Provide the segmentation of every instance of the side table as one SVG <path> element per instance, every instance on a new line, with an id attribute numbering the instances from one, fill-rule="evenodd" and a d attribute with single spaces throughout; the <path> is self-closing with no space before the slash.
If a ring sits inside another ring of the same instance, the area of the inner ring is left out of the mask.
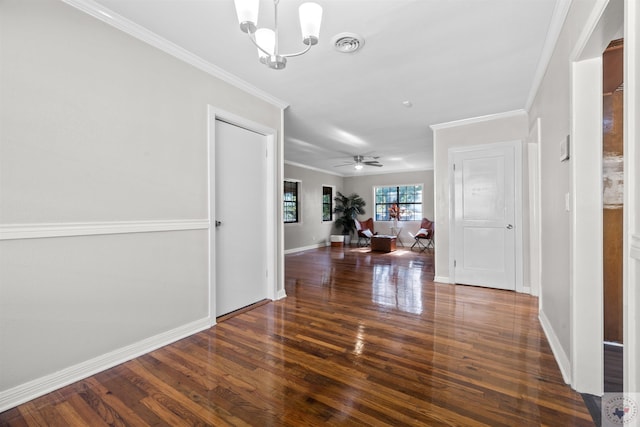
<path id="1" fill-rule="evenodd" d="M 400 237 L 400 234 L 403 228 L 401 227 L 392 226 L 390 227 L 391 233 L 391 235 L 395 236 L 397 240 L 397 244 L 398 244 L 403 247 L 404 247 L 404 245 Z"/>

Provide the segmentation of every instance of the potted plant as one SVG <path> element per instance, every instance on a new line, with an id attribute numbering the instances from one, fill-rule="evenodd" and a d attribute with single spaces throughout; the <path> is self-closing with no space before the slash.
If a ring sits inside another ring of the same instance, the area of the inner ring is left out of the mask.
<path id="1" fill-rule="evenodd" d="M 366 204 L 364 200 L 358 195 L 354 193 L 348 196 L 344 196 L 341 192 L 337 192 L 337 195 L 334 199 L 335 205 L 334 212 L 337 216 L 335 223 L 338 229 L 341 229 L 342 233 L 345 237 L 344 244 L 349 246 L 352 232 L 356 231 L 355 219 L 360 215 L 365 214 L 365 210 L 363 208 Z"/>

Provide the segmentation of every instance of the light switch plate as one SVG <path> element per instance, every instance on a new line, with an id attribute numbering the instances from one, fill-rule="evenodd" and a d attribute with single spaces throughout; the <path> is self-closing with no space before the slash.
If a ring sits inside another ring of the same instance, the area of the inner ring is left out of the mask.
<path id="1" fill-rule="evenodd" d="M 566 161 L 570 159 L 570 137 L 568 134 L 565 139 L 561 142 L 560 147 L 560 161 L 562 162 Z"/>

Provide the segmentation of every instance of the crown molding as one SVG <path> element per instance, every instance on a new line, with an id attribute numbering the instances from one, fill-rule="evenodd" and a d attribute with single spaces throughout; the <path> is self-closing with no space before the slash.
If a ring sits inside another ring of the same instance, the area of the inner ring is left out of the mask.
<path id="1" fill-rule="evenodd" d="M 430 125 L 430 128 L 435 131 L 450 128 L 472 124 L 490 121 L 499 119 L 503 119 L 521 116 L 528 116 L 527 112 L 523 109 L 516 110 L 500 113 L 464 119 L 448 122 L 438 124 Z"/>
<path id="2" fill-rule="evenodd" d="M 345 175 L 338 172 L 325 170 L 323 169 L 307 165 L 286 160 L 285 159 L 284 164 L 287 165 L 298 167 L 311 170 L 322 173 L 341 177 L 345 177 Z"/>
<path id="3" fill-rule="evenodd" d="M 374 170 L 370 169 L 370 171 L 365 172 L 359 171 L 349 175 L 345 175 L 345 178 L 355 178 L 363 176 L 373 176 L 395 174 L 415 173 L 424 172 L 433 172 L 434 169 L 425 168 L 427 169 L 421 169 L 399 170 Z"/>
<path id="4" fill-rule="evenodd" d="M 163 38 L 149 30 L 117 14 L 92 0 L 61 0 L 65 3 L 97 19 L 134 37 L 178 59 L 227 83 L 261 99 L 281 109 L 287 108 L 290 104 L 260 89 L 224 70 L 214 65 L 185 49 Z"/>
<path id="5" fill-rule="evenodd" d="M 342 173 L 330 171 L 303 164 L 298 163 L 284 160 L 284 164 L 311 170 L 326 174 L 337 176 L 344 178 L 350 178 L 362 176 L 382 175 L 391 174 L 409 173 L 418 172 L 429 172 L 433 171 L 433 168 L 404 170 L 400 171 L 396 170 L 388 170 L 382 171 L 378 169 L 370 169 L 370 171 L 364 172 L 361 170 L 357 172 L 351 173 Z"/>
<path id="6" fill-rule="evenodd" d="M 556 3 L 545 41 L 538 64 L 525 105 L 525 110 L 529 111 L 534 101 L 547 70 L 552 56 L 556 46 L 567 15 L 572 2 L 572 0 L 559 0 Z"/>

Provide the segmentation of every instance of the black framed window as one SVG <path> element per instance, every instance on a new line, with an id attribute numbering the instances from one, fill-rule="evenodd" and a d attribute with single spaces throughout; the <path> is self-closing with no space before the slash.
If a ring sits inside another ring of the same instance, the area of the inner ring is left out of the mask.
<path id="1" fill-rule="evenodd" d="M 284 181 L 283 214 L 285 224 L 286 223 L 298 223 L 298 182 L 292 181 Z"/>
<path id="2" fill-rule="evenodd" d="M 332 221 L 333 203 L 333 187 L 323 186 L 322 191 L 323 189 L 322 200 L 322 221 Z"/>
<path id="3" fill-rule="evenodd" d="M 423 217 L 422 210 L 423 185 L 403 185 L 401 186 L 387 186 L 374 188 L 375 200 L 375 221 L 393 221 L 393 215 L 397 215 L 397 219 L 401 221 L 420 221 Z"/>

